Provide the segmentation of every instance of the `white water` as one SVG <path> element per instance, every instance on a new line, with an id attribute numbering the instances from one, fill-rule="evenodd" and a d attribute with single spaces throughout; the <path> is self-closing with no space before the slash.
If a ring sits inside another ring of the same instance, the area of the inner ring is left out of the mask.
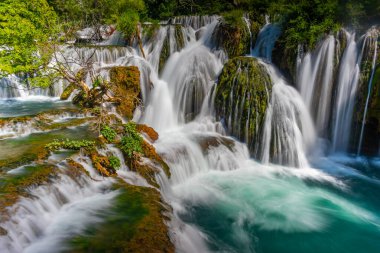
<path id="1" fill-rule="evenodd" d="M 358 157 L 360 155 L 362 146 L 364 131 L 366 120 L 367 112 L 373 84 L 372 84 L 376 68 L 377 51 L 378 43 L 378 34 L 374 35 L 370 34 L 371 38 L 371 43 L 374 44 L 373 49 L 374 47 L 374 52 L 372 62 L 371 72 L 369 80 L 367 97 L 366 100 L 362 123 L 360 134 L 358 149 L 357 153 Z"/>
<path id="2" fill-rule="evenodd" d="M 316 139 L 312 122 L 306 106 L 297 91 L 289 85 L 273 66 L 263 62 L 273 81 L 272 96 L 265 120 L 264 132 L 260 145 L 264 165 L 251 160 L 246 145 L 226 136 L 220 123 L 214 121 L 212 103 L 212 88 L 222 67 L 223 59 L 218 52 L 212 52 L 208 44 L 216 23 L 214 20 L 202 28 L 194 24 L 200 34 L 198 40 L 192 27 L 186 29 L 187 44 L 180 52 L 172 51 L 161 77 L 157 74 L 159 49 L 162 45 L 143 45 L 147 50 L 147 59 L 143 59 L 137 49 L 117 55 L 109 54 L 96 56 L 102 59 L 99 65 L 99 71 L 113 65 L 136 65 L 140 68 L 145 107 L 135 114 L 135 118 L 154 127 L 160 134 L 159 140 L 154 144 L 158 152 L 171 167 L 172 176 L 169 180 L 162 172 L 157 177 L 163 197 L 173 207 L 173 216 L 170 223 L 170 235 L 178 252 L 211 252 L 207 244 L 213 240 L 197 226 L 183 222 L 182 217 L 191 214 L 187 208 L 192 204 L 200 203 L 222 210 L 234 223 L 233 231 L 239 244 L 247 245 L 246 252 L 252 251 L 250 237 L 244 230 L 245 223 L 255 224 L 267 231 L 290 231 L 301 232 L 322 231 L 328 227 L 330 216 L 340 212 L 356 222 L 378 222 L 378 218 L 373 214 L 327 191 L 309 188 L 301 179 L 326 183 L 341 190 L 342 183 L 320 171 L 309 168 L 307 156 Z M 5 225 L 13 238 L 0 238 L 0 247 L 8 251 L 45 252 L 64 250 L 63 241 L 74 234 L 81 233 L 87 224 L 100 221 L 94 215 L 98 211 L 108 207 L 116 192 L 103 192 L 101 185 L 111 183 L 107 180 L 100 183 L 90 181 L 86 186 L 79 186 L 73 181 L 63 176 L 56 181 L 53 187 L 40 187 L 30 191 L 37 199 L 22 199 L 16 206 L 26 213 L 15 211 L 15 218 Z M 146 186 L 146 182 L 123 166 L 118 174 L 128 182 Z M 257 48 L 266 48 L 259 55 L 270 61 L 274 42 L 269 45 L 260 42 Z M 318 202 L 327 201 L 334 203 L 335 209 L 319 212 Z M 83 157 L 77 157 L 95 179 L 102 180 Z M 269 164 L 270 162 L 283 163 L 300 167 L 296 169 Z M 120 152 L 112 147 L 107 148 L 122 160 Z M 67 194 L 66 201 L 62 203 L 59 196 Z M 272 144 L 276 152 L 271 151 Z M 34 224 L 41 219 L 41 224 Z"/>
<path id="3" fill-rule="evenodd" d="M 309 52 L 304 55 L 300 51 L 297 62 L 297 86 L 313 118 L 319 136 L 327 140 L 331 140 L 331 152 L 345 152 L 349 151 L 349 144 L 351 140 L 352 120 L 360 81 L 360 68 L 362 61 L 365 47 L 374 48 L 374 39 L 371 39 L 372 33 L 370 29 L 367 33 L 359 38 L 353 33 L 343 30 L 341 31 L 347 42 L 346 48 L 340 48 L 339 40 L 332 35 L 327 36 L 312 52 Z M 363 126 L 359 143 L 363 142 L 362 141 L 364 131 Z M 340 50 L 344 50 L 340 59 Z M 375 56 L 372 56 L 374 60 L 378 52 L 375 51 Z M 370 91 L 367 98 L 367 103 L 370 96 Z M 368 105 L 368 103 L 365 108 L 365 116 Z M 356 149 L 360 149 L 361 143 Z"/>
<path id="4" fill-rule="evenodd" d="M 262 139 L 259 150 L 261 150 L 261 160 L 265 163 L 274 162 L 278 164 L 284 164 L 296 167 L 306 168 L 309 167 L 307 156 L 315 143 L 316 137 L 314 126 L 308 111 L 299 93 L 292 87 L 287 84 L 285 80 L 275 68 L 271 65 L 265 64 L 272 79 L 273 84 L 271 101 L 267 110 L 264 123 Z"/>
<path id="5" fill-rule="evenodd" d="M 119 193 L 104 190 L 111 185 L 111 180 L 96 182 L 91 180 L 86 177 L 77 177 L 74 181 L 71 177 L 61 174 L 49 183 L 38 187 L 32 187 L 26 190 L 30 197 L 23 197 L 8 211 L 12 214 L 8 219 L 2 220 L 1 227 L 7 230 L 7 235 L 0 237 L 0 246 L 1 252 L 26 252 L 30 253 L 55 252 L 67 249 L 63 242 L 75 235 L 82 233 L 88 224 L 92 224 L 102 221 L 95 215 L 100 211 L 110 207 L 111 201 Z M 60 164 L 61 170 L 65 171 L 64 164 Z"/>
<path id="6" fill-rule="evenodd" d="M 280 36 L 281 32 L 281 30 L 279 26 L 275 24 L 269 23 L 267 23 L 260 31 L 259 35 L 258 36 L 254 47 L 251 51 L 251 55 L 254 57 L 264 58 L 267 62 L 272 60 L 272 52 L 278 37 Z"/>
<path id="7" fill-rule="evenodd" d="M 316 128 L 320 136 L 327 136 L 330 117 L 332 96 L 334 64 L 335 46 L 336 42 L 334 36 L 329 35 L 312 53 L 308 52 L 299 63 L 299 68 L 297 71 L 297 85 L 304 100 L 310 112 L 313 116 Z"/>
<path id="8" fill-rule="evenodd" d="M 332 147 L 333 151 L 347 151 L 351 135 L 351 130 L 352 118 L 355 101 L 358 85 L 360 74 L 360 65 L 362 57 L 363 49 L 359 47 L 358 42 L 355 40 L 356 34 L 347 33 L 347 46 L 342 58 L 339 72 L 334 114 L 332 123 L 333 131 Z"/>

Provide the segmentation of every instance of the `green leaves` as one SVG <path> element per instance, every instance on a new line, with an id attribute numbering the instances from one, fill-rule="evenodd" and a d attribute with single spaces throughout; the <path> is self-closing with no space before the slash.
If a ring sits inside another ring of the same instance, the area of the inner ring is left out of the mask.
<path id="1" fill-rule="evenodd" d="M 107 125 L 106 125 L 100 130 L 102 131 L 100 131 L 103 136 L 108 140 L 106 141 L 112 142 L 114 141 L 117 135 L 116 131 Z"/>
<path id="2" fill-rule="evenodd" d="M 55 151 L 61 149 L 78 150 L 82 148 L 88 148 L 90 149 L 95 147 L 95 143 L 94 141 L 84 140 L 72 140 L 68 139 L 64 140 L 55 140 L 44 147 L 50 151 Z"/>
<path id="3" fill-rule="evenodd" d="M 111 167 L 116 170 L 120 168 L 121 164 L 121 163 L 118 157 L 114 156 L 109 156 L 111 157 L 108 157 L 110 164 Z"/>
<path id="4" fill-rule="evenodd" d="M 122 137 L 120 145 L 120 149 L 126 154 L 128 158 L 132 158 L 134 152 L 140 153 L 144 150 L 142 150 L 142 145 L 143 139 L 137 131 L 136 126 L 134 122 L 129 122 L 129 123 L 125 125 L 125 135 Z"/>
<path id="5" fill-rule="evenodd" d="M 57 34 L 56 23 L 56 16 L 51 7 L 47 4 L 46 0 L 31 0 L 27 1 L 17 0 L 5 0 L 0 3 L 0 75 L 5 75 L 22 72 L 34 74 L 41 71 L 47 64 L 50 60 L 51 49 L 48 42 Z"/>

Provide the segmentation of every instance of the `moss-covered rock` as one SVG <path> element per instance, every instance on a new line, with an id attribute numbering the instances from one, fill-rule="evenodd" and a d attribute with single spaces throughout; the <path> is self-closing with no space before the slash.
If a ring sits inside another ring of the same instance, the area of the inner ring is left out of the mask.
<path id="1" fill-rule="evenodd" d="M 270 77 L 266 71 L 265 67 L 259 63 L 256 59 L 248 57 L 239 57 L 228 61 L 225 65 L 219 78 L 216 89 L 215 102 L 215 106 L 218 119 L 222 120 L 230 134 L 247 143 L 251 151 L 253 151 L 253 145 L 257 138 L 264 120 L 265 114 L 270 98 L 271 88 L 272 86 Z"/>
<path id="2" fill-rule="evenodd" d="M 6 217 L 6 209 L 14 204 L 18 201 L 20 197 L 28 197 L 29 195 L 28 189 L 31 187 L 34 187 L 48 183 L 53 178 L 57 177 L 57 170 L 54 166 L 46 165 L 38 165 L 34 166 L 26 166 L 23 173 L 6 177 L 1 179 L 0 188 L 0 214 L 2 217 Z"/>
<path id="3" fill-rule="evenodd" d="M 183 31 L 182 30 L 182 26 L 178 24 L 177 24 L 173 26 L 167 26 L 167 35 L 163 43 L 163 44 L 160 55 L 159 62 L 159 72 L 163 72 L 162 71 L 167 61 L 170 56 L 171 52 L 175 52 L 179 51 L 184 48 L 185 44 L 185 40 Z M 175 44 L 171 45 L 170 40 L 170 36 L 174 36 L 175 40 Z M 174 33 L 173 35 L 170 33 Z"/>
<path id="4" fill-rule="evenodd" d="M 251 39 L 248 27 L 241 16 L 233 21 L 227 19 L 223 19 L 217 26 L 214 32 L 213 36 L 215 44 L 217 49 L 224 49 L 226 52 L 229 58 L 231 58 L 248 54 L 250 51 Z"/>
<path id="5" fill-rule="evenodd" d="M 120 180 L 114 185 L 115 190 L 119 190 L 120 194 L 116 198 L 113 206 L 110 211 L 100 215 L 104 222 L 92 226 L 86 230 L 84 235 L 76 236 L 71 242 L 72 247 L 68 252 L 163 252 L 170 253 L 174 252 L 174 247 L 168 235 L 169 231 L 165 223 L 166 218 L 164 213 L 169 211 L 167 207 L 163 204 L 159 193 L 156 189 L 140 187 L 127 184 Z"/>
<path id="6" fill-rule="evenodd" d="M 155 142 L 159 137 L 158 133 L 151 127 L 148 126 L 144 124 L 137 124 L 136 126 L 137 132 L 138 130 L 141 134 L 145 134 L 148 138 L 149 136 L 150 141 Z"/>
<path id="7" fill-rule="evenodd" d="M 109 158 L 105 156 L 100 155 L 98 152 L 94 151 L 92 151 L 90 155 L 91 160 L 95 169 L 97 170 L 100 175 L 107 177 L 115 176 L 116 175 L 116 171 L 111 164 Z"/>
<path id="8" fill-rule="evenodd" d="M 126 162 L 128 166 L 132 171 L 136 172 L 142 176 L 151 185 L 157 188 L 160 187 L 156 180 L 156 176 L 161 170 L 165 173 L 167 177 L 171 177 L 170 169 L 169 167 L 158 154 L 153 146 L 144 140 L 142 143 L 142 153 L 136 153 L 135 151 L 132 157 L 126 157 Z"/>
<path id="9" fill-rule="evenodd" d="M 356 153 L 359 143 L 363 120 L 365 121 L 364 133 L 361 153 L 367 155 L 377 155 L 378 153 L 380 142 L 380 64 L 375 61 L 375 67 L 373 75 L 372 83 L 370 83 L 371 77 L 373 70 L 373 59 L 375 52 L 375 45 L 377 45 L 377 51 L 379 54 L 380 46 L 376 44 L 376 39 L 378 39 L 379 30 L 373 29 L 370 36 L 366 40 L 367 42 L 363 51 L 359 84 L 354 111 L 351 144 L 351 150 Z M 370 95 L 368 103 L 367 112 L 365 119 L 364 116 L 368 95 Z"/>
<path id="10" fill-rule="evenodd" d="M 127 67 L 114 67 L 110 69 L 111 89 L 115 96 L 115 97 L 119 99 L 119 104 L 117 105 L 117 109 L 118 113 L 130 119 L 133 117 L 133 113 L 135 109 L 140 103 L 140 91 L 141 93 L 140 84 L 140 73 L 139 69 L 135 66 L 131 66 Z"/>
<path id="11" fill-rule="evenodd" d="M 75 90 L 75 86 L 71 84 L 67 86 L 62 93 L 60 97 L 61 100 L 67 100 L 73 92 Z"/>

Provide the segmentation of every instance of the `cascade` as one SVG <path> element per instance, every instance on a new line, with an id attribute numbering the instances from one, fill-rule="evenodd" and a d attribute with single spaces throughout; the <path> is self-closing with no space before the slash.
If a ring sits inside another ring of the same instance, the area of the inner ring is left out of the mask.
<path id="1" fill-rule="evenodd" d="M 267 23 L 260 31 L 257 38 L 254 48 L 251 51 L 251 55 L 254 57 L 259 57 L 264 59 L 268 61 L 272 61 L 272 52 L 276 41 L 280 35 L 281 34 L 281 30 L 279 26 L 277 24 Z"/>
<path id="2" fill-rule="evenodd" d="M 266 112 L 261 141 L 255 150 L 259 155 L 262 162 L 267 163 L 271 162 L 304 168 L 309 167 L 307 156 L 316 140 L 314 126 L 309 113 L 299 93 L 293 87 L 289 86 L 276 68 L 272 65 L 261 62 L 267 69 L 271 77 L 273 84 L 271 101 Z"/>
<path id="3" fill-rule="evenodd" d="M 1 227 L 5 228 L 8 232 L 7 236 L 0 236 L 0 247 L 3 252 L 23 252 L 36 253 L 57 251 L 61 251 L 65 249 L 63 242 L 70 236 L 83 232 L 87 224 L 95 223 L 100 221 L 94 214 L 109 207 L 113 198 L 117 196 L 117 191 L 109 192 L 103 190 L 111 185 L 112 180 L 102 180 L 97 182 L 81 176 L 74 179 L 69 176 L 64 174 L 66 169 L 65 163 L 60 163 L 58 164 L 60 173 L 53 181 L 48 184 L 33 188 L 28 191 L 30 198 L 24 197 L 14 206 L 12 211 L 13 215 L 8 219 L 2 220 Z M 20 168 L 8 173 L 18 173 L 22 172 L 23 168 Z"/>
<path id="4" fill-rule="evenodd" d="M 374 52 L 372 61 L 371 72 L 369 80 L 367 96 L 365 104 L 365 107 L 363 116 L 361 129 L 360 133 L 358 149 L 357 154 L 359 156 L 361 152 L 362 145 L 364 132 L 368 107 L 372 89 L 372 84 L 376 68 L 377 51 L 378 43 L 378 36 L 376 33 L 376 35 L 370 38 L 371 42 L 369 43 L 373 44 Z"/>
<path id="5" fill-rule="evenodd" d="M 190 119 L 194 119 L 196 115 L 200 113 L 204 100 L 212 86 L 222 66 L 221 58 L 211 52 L 208 46 L 211 40 L 211 37 L 218 21 L 215 21 L 205 27 L 201 36 L 198 40 L 191 36 L 195 32 L 191 29 L 187 30 L 192 38 L 180 52 L 173 52 L 169 58 L 162 72 L 162 79 L 156 79 L 153 85 L 155 87 L 151 93 L 143 115 L 140 121 L 151 126 L 159 131 L 170 128 L 183 123 Z M 156 112 L 157 108 L 162 108 L 160 112 Z"/>
<path id="6" fill-rule="evenodd" d="M 335 40 L 334 36 L 330 35 L 311 53 L 309 52 L 302 58 L 298 65 L 299 67 L 297 71 L 297 86 L 300 91 L 300 93 L 313 117 L 318 132 L 320 136 L 326 136 L 327 134 L 330 116 L 332 95 L 333 79 L 335 44 Z"/>
<path id="7" fill-rule="evenodd" d="M 171 24 L 180 24 L 185 27 L 191 27 L 195 30 L 197 30 L 210 24 L 218 20 L 219 18 L 219 16 L 215 15 L 211 16 L 183 16 L 175 17 L 168 22 Z"/>
<path id="8" fill-rule="evenodd" d="M 336 98 L 334 107 L 332 127 L 332 147 L 333 151 L 347 151 L 350 139 L 351 133 L 352 118 L 355 101 L 360 75 L 360 65 L 366 40 L 366 36 L 362 37 L 359 41 L 355 41 L 356 33 L 347 33 L 347 46 L 343 54 L 340 64 L 339 75 L 338 74 L 337 85 Z"/>

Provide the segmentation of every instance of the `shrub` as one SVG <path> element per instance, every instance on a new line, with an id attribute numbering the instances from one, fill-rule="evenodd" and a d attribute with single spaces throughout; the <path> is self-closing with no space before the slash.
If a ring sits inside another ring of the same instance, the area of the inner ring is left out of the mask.
<path id="1" fill-rule="evenodd" d="M 121 164 L 120 159 L 118 157 L 114 156 L 110 156 L 109 158 L 109 162 L 111 167 L 116 170 L 120 168 Z"/>
<path id="2" fill-rule="evenodd" d="M 116 131 L 107 125 L 106 125 L 100 130 L 102 131 L 100 131 L 103 136 L 108 140 L 106 141 L 112 142 L 114 141 L 117 135 Z"/>
<path id="3" fill-rule="evenodd" d="M 60 150 L 58 149 L 63 149 L 78 150 L 82 148 L 86 148 L 90 149 L 94 148 L 95 144 L 95 142 L 94 141 L 84 140 L 71 140 L 67 139 L 65 140 L 55 140 L 52 142 L 46 145 L 45 148 L 51 151 Z"/>
<path id="4" fill-rule="evenodd" d="M 129 122 L 129 123 L 125 125 L 125 134 L 122 138 L 121 140 L 120 149 L 126 154 L 128 158 L 132 158 L 134 152 L 142 153 L 142 145 L 143 139 L 139 134 L 136 129 L 136 124 L 133 122 Z"/>

